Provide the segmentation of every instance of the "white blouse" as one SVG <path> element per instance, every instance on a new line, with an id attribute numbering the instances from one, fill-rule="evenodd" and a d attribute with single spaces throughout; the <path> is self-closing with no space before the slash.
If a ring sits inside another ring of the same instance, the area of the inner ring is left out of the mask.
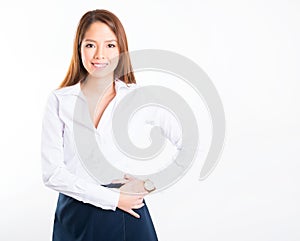
<path id="1" fill-rule="evenodd" d="M 75 104 L 77 99 L 82 95 L 80 83 L 74 85 L 55 90 L 50 93 L 46 106 L 42 126 L 41 149 L 42 172 L 44 184 L 48 187 L 85 203 L 88 203 L 101 208 L 115 210 L 118 204 L 120 192 L 102 186 L 89 174 L 83 166 L 80 159 L 74 138 L 73 121 Z M 116 95 L 112 100 L 104 111 L 96 131 L 103 132 L 99 136 L 99 140 L 106 140 L 107 147 L 113 145 L 106 131 L 111 124 L 111 118 L 115 105 L 130 91 L 138 87 L 137 83 L 126 85 L 123 81 L 116 79 L 115 84 Z M 180 149 L 181 130 L 175 119 L 168 118 L 168 124 L 161 125 L 164 130 L 165 135 L 176 148 Z M 143 111 L 137 119 L 139 122 L 142 118 L 144 123 L 154 114 Z M 117 155 L 114 149 L 106 148 L 108 155 Z M 126 170 L 126 164 L 123 169 Z"/>

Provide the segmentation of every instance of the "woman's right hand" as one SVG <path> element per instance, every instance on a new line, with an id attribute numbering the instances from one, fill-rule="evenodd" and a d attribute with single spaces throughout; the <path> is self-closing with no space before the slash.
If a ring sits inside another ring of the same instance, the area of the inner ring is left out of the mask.
<path id="1" fill-rule="evenodd" d="M 145 195 L 149 194 L 148 193 L 144 188 L 144 181 L 135 178 L 131 176 L 126 174 L 127 175 L 124 175 L 123 183 L 125 183 L 120 189 L 120 196 L 119 200 L 118 207 L 119 208 L 127 212 L 137 218 L 140 218 L 139 214 L 133 211 L 133 209 L 138 209 L 144 206 L 143 200 Z"/>
<path id="2" fill-rule="evenodd" d="M 144 196 L 142 195 L 134 195 L 122 193 L 122 191 L 121 190 L 118 204 L 118 208 L 132 215 L 137 218 L 140 218 L 140 215 L 134 211 L 132 210 L 134 209 L 138 209 L 144 206 L 143 200 Z"/>

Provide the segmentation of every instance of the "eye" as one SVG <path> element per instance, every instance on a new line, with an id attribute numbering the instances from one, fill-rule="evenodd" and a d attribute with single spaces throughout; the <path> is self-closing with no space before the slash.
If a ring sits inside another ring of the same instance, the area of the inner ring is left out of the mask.
<path id="1" fill-rule="evenodd" d="M 96 46 L 93 44 L 89 43 L 85 45 L 85 47 L 90 48 L 94 48 Z"/>
<path id="2" fill-rule="evenodd" d="M 115 44 L 111 44 L 111 43 L 107 45 L 109 48 L 115 48 L 117 46 Z"/>

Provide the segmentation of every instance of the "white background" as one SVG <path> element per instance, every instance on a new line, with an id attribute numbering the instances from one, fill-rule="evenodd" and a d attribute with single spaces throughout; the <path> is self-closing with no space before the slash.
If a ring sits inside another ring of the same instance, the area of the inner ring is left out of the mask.
<path id="1" fill-rule="evenodd" d="M 0 2 L 1 90 L 0 100 L 1 117 L 0 136 L 1 140 L 0 199 L 0 240 L 44 241 L 50 240 L 57 193 L 43 186 L 40 167 L 40 135 L 42 114 L 46 99 L 50 91 L 58 86 L 64 77 L 71 57 L 73 40 L 78 21 L 86 11 L 97 8 L 105 8 L 113 12 L 120 18 L 127 32 L 130 50 L 153 48 L 171 50 L 190 58 L 202 67 L 213 81 L 222 99 L 226 113 L 227 127 L 226 143 L 219 165 L 205 181 L 198 182 L 201 163 L 197 162 L 183 179 L 175 185 L 161 193 L 148 197 L 148 204 L 160 241 L 181 240 L 200 241 L 296 241 L 300 240 L 300 160 L 299 156 L 300 118 L 299 75 L 300 53 L 300 2 L 295 0 L 260 0 L 196 1 L 188 0 L 180 1 L 160 0 L 144 1 L 131 0 L 117 1 L 57 1 L 14 1 Z"/>

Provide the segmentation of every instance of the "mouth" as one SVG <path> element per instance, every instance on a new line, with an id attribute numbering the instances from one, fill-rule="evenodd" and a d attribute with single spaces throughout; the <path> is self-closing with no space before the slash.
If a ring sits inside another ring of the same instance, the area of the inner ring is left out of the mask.
<path id="1" fill-rule="evenodd" d="M 93 66 L 99 69 L 102 69 L 106 67 L 107 65 L 108 67 L 108 63 L 92 63 Z"/>

